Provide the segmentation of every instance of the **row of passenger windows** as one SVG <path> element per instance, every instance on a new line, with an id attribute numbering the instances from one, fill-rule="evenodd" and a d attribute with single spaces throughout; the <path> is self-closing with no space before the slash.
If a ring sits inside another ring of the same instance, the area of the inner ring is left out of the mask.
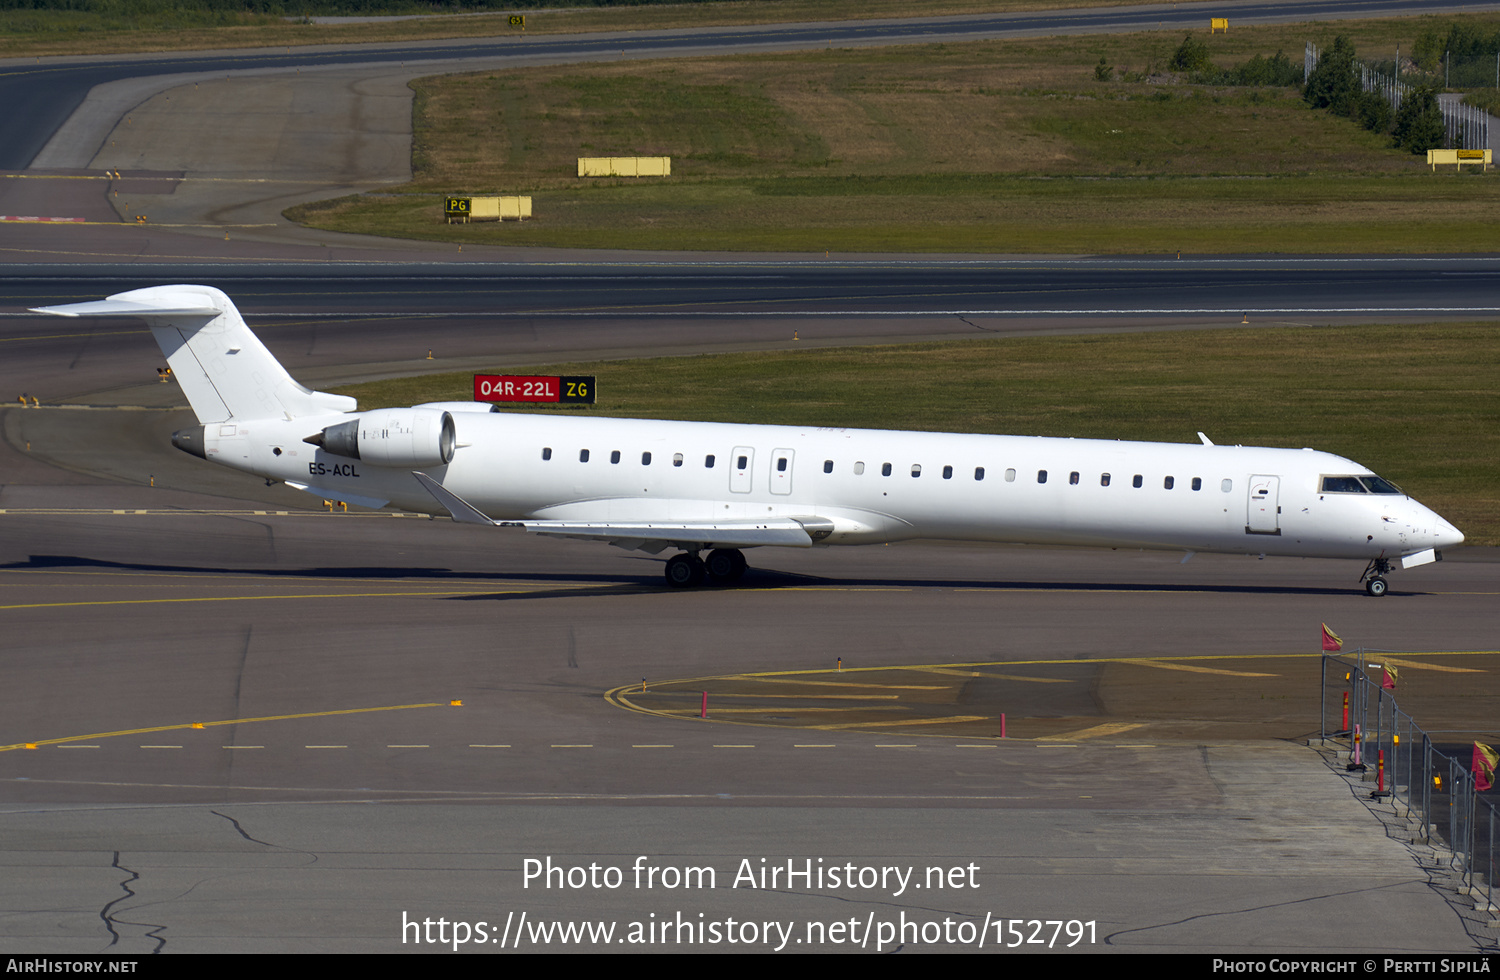
<path id="1" fill-rule="evenodd" d="M 1037 470 L 1036 479 L 1037 484 L 1046 484 L 1049 479 L 1049 470 Z M 1004 481 L 1015 482 L 1018 474 L 1015 468 L 1007 468 L 1004 472 Z M 1081 481 L 1080 471 L 1070 471 L 1068 478 L 1069 485 L 1078 485 Z M 985 480 L 986 471 L 984 467 L 976 467 L 972 476 L 975 481 Z M 910 471 L 911 478 L 919 478 L 922 474 L 922 464 L 911 464 Z M 1190 482 L 1191 490 L 1200 491 L 1204 485 L 1201 477 L 1193 477 Z M 1100 486 L 1111 486 L 1112 477 L 1111 473 L 1101 473 L 1099 479 Z M 1174 489 L 1176 482 L 1175 476 L 1163 477 L 1163 489 Z M 1132 486 L 1139 489 L 1144 485 L 1144 476 L 1136 473 L 1132 478 Z M 945 465 L 942 470 L 942 479 L 953 479 L 954 468 L 950 465 Z M 853 473 L 861 476 L 865 471 L 865 463 L 857 460 L 853 465 Z M 892 476 L 893 465 L 888 462 L 881 465 L 881 476 Z M 1221 490 L 1226 493 L 1232 491 L 1232 480 L 1224 478 L 1221 482 Z M 834 472 L 834 460 L 824 460 L 823 473 Z"/>
<path id="2" fill-rule="evenodd" d="M 641 453 L 641 465 L 652 465 L 653 455 L 649 450 Z M 672 466 L 681 467 L 684 463 L 684 455 L 676 452 L 672 457 Z M 589 462 L 591 457 L 590 449 L 580 449 L 579 454 L 579 462 Z M 610 463 L 619 464 L 622 459 L 621 451 L 615 450 L 610 453 Z M 550 447 L 543 447 L 541 457 L 544 461 L 552 459 L 553 451 Z M 715 455 L 706 455 L 705 460 L 705 468 L 715 468 Z M 746 462 L 743 456 L 741 465 L 742 469 Z"/>
<path id="3" fill-rule="evenodd" d="M 1049 470 L 1037 470 L 1036 479 L 1037 484 L 1046 484 L 1049 479 Z M 1081 477 L 1080 471 L 1070 471 L 1068 478 L 1069 485 L 1080 485 Z M 652 465 L 653 454 L 649 451 L 641 452 L 640 462 L 642 466 Z M 1004 471 L 1005 482 L 1016 482 L 1018 470 L 1009 468 Z M 1112 477 L 1111 473 L 1100 473 L 1099 486 L 1107 487 L 1111 485 Z M 674 452 L 671 465 L 678 468 L 684 465 L 684 454 Z M 948 480 L 954 477 L 954 467 L 946 464 L 942 469 L 942 479 Z M 983 466 L 974 468 L 973 479 L 979 481 L 985 480 L 986 470 Z M 853 463 L 853 474 L 864 475 L 866 464 L 862 460 Z M 1190 482 L 1192 491 L 1200 491 L 1204 485 L 1201 477 L 1193 477 Z M 911 464 L 910 471 L 911 478 L 919 478 L 922 474 L 922 464 Z M 1170 490 L 1176 487 L 1175 476 L 1163 477 L 1163 488 Z M 1144 487 L 1144 478 L 1140 473 L 1132 476 L 1132 487 L 1139 488 Z M 886 462 L 881 465 L 881 475 L 888 477 L 893 474 L 893 464 Z M 715 468 L 716 456 L 711 454 L 704 457 L 704 468 Z M 828 474 L 834 473 L 834 460 L 826 459 L 823 465 L 823 473 Z M 621 451 L 615 450 L 610 453 L 610 463 L 619 464 L 622 459 Z M 1232 491 L 1232 480 L 1224 478 L 1221 482 L 1221 490 L 1226 493 Z M 591 454 L 589 449 L 580 449 L 579 462 L 589 462 Z M 777 458 L 777 471 L 786 472 L 787 457 Z M 748 457 L 741 455 L 736 460 L 738 468 L 742 470 L 748 466 Z M 550 447 L 544 447 L 541 454 L 542 460 L 551 460 L 553 451 Z"/>

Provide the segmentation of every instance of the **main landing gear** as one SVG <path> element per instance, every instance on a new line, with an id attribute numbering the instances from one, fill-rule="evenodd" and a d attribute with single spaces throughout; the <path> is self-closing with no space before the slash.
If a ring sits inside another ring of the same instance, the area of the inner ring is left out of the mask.
<path id="1" fill-rule="evenodd" d="M 1388 590 L 1388 584 L 1384 576 L 1389 573 L 1391 566 L 1390 560 L 1383 558 L 1371 559 L 1362 576 L 1365 590 L 1368 595 L 1375 597 L 1384 596 Z"/>
<path id="2" fill-rule="evenodd" d="M 741 577 L 747 568 L 747 561 L 738 549 L 715 549 L 709 553 L 706 559 L 699 559 L 697 552 L 685 552 L 670 559 L 665 565 L 665 579 L 672 588 L 689 588 L 701 585 L 706 579 L 715 585 L 725 585 L 733 583 Z"/>

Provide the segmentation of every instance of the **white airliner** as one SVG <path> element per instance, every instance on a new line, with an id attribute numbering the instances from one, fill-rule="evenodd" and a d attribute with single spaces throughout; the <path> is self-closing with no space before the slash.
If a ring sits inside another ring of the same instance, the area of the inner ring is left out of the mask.
<path id="1" fill-rule="evenodd" d="M 1409 567 L 1441 559 L 1440 548 L 1461 544 L 1465 536 L 1441 517 L 1354 461 L 1318 451 L 1214 445 L 1200 432 L 1201 444 L 1187 444 L 575 417 L 491 412 L 487 403 L 442 403 L 358 412 L 354 398 L 310 390 L 297 383 L 248 328 L 231 300 L 215 287 L 171 285 L 129 291 L 102 301 L 37 309 L 62 316 L 133 316 L 147 321 L 201 425 L 174 433 L 173 445 L 199 457 L 350 504 L 450 515 L 455 521 L 515 527 L 543 535 L 597 540 L 654 554 L 677 548 L 664 570 L 672 587 L 732 582 L 745 571 L 744 547 L 864 544 L 920 538 L 1292 556 L 1366 560 L 1362 581 L 1369 595 L 1383 596 L 1393 561 Z"/>

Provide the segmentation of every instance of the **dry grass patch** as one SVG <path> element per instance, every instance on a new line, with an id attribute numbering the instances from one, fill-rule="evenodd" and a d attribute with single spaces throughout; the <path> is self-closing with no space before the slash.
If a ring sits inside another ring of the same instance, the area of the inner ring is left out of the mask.
<path id="1" fill-rule="evenodd" d="M 831 174 L 873 176 L 956 173 L 1117 174 L 1262 174 L 1348 171 L 1411 173 L 1410 156 L 1390 151 L 1384 138 L 1327 114 L 1308 110 L 1293 89 L 1245 89 L 1094 81 L 1093 69 L 1100 45 L 1112 49 L 1115 62 L 1144 70 L 1163 63 L 1178 39 L 1152 33 L 1107 37 L 971 43 L 543 68 L 419 80 L 415 190 L 449 191 L 574 186 L 577 156 L 671 155 L 676 178 Z M 1236 51 L 1226 44 L 1220 58 L 1227 64 L 1272 51 L 1285 29 L 1268 27 L 1235 35 Z"/>
<path id="2" fill-rule="evenodd" d="M 428 198 L 384 197 L 299 209 L 292 216 L 324 228 L 456 241 L 575 247 L 824 251 L 1432 251 L 1500 248 L 1500 228 L 1482 218 L 1496 204 L 1494 174 L 1430 174 L 1422 164 L 1351 122 L 1306 108 L 1295 90 L 1095 80 L 1094 68 L 1101 51 L 1116 68 L 1141 77 L 1165 63 L 1181 36 L 1149 31 L 1139 34 L 877 48 L 542 68 L 423 80 L 417 84 L 415 180 L 404 189 Z M 1210 39 L 1215 56 L 1226 66 L 1343 30 L 1374 45 L 1410 43 L 1427 22 L 1413 19 L 1244 29 Z M 532 194 L 536 219 L 522 227 L 441 225 L 440 194 Z M 578 156 L 671 156 L 674 176 L 666 180 L 581 180 L 575 177 Z M 1500 27 L 1500 16 L 1467 18 L 1479 28 Z"/>

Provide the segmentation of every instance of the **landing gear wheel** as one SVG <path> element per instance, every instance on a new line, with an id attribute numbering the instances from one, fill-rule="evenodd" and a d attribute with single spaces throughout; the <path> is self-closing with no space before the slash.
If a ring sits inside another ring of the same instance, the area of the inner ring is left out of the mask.
<path id="1" fill-rule="evenodd" d="M 705 562 L 706 570 L 710 580 L 716 584 L 728 584 L 738 580 L 744 573 L 747 567 L 747 563 L 742 553 L 736 549 L 716 549 L 709 554 Z"/>
<path id="2" fill-rule="evenodd" d="M 665 579 L 672 588 L 686 588 L 698 586 L 703 582 L 706 573 L 703 562 L 695 555 L 684 553 L 674 557 L 667 562 L 665 568 Z"/>
<path id="3" fill-rule="evenodd" d="M 1388 590 L 1388 585 L 1384 577 L 1391 569 L 1391 561 L 1382 556 L 1371 560 L 1363 573 L 1362 578 L 1367 595 L 1374 597 L 1384 596 Z"/>

